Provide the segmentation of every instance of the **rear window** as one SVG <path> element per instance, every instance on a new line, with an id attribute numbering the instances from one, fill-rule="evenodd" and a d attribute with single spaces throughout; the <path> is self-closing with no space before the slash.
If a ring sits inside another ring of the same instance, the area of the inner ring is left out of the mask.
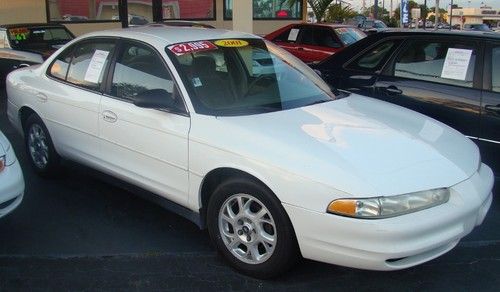
<path id="1" fill-rule="evenodd" d="M 63 44 L 74 38 L 67 29 L 63 27 L 18 27 L 14 28 L 8 28 L 8 37 L 11 43 L 11 46 L 17 48 L 22 48 L 37 47 L 41 45 L 52 45 Z"/>
<path id="2" fill-rule="evenodd" d="M 345 46 L 348 46 L 365 37 L 366 37 L 366 34 L 359 30 L 354 28 L 335 28 L 334 31 Z"/>

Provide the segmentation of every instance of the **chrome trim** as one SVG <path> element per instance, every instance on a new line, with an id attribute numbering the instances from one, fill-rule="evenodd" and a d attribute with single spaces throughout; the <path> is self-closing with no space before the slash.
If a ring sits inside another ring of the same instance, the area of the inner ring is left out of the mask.
<path id="1" fill-rule="evenodd" d="M 500 144 L 500 141 L 498 141 L 487 139 L 477 137 L 465 136 L 471 139 L 478 140 L 482 141 L 487 142 L 498 144 Z"/>

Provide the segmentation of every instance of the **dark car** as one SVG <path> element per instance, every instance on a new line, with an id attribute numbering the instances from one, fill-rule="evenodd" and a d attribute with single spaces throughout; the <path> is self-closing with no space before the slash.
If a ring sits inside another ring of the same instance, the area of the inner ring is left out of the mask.
<path id="1" fill-rule="evenodd" d="M 3 86 L 6 75 L 12 71 L 20 67 L 41 63 L 61 46 L 74 38 L 74 36 L 67 28 L 62 25 L 34 24 L 13 24 L 11 25 L 4 25 L 0 26 L 0 85 Z"/>
<path id="2" fill-rule="evenodd" d="M 353 26 L 357 27 L 361 30 L 367 34 L 371 34 L 379 32 L 388 29 L 387 25 L 382 21 L 366 17 L 362 15 L 358 15 L 353 18 L 348 20 L 346 23 Z"/>
<path id="3" fill-rule="evenodd" d="M 463 30 L 472 31 L 492 31 L 490 27 L 486 24 L 465 24 L 463 28 Z"/>
<path id="4" fill-rule="evenodd" d="M 320 24 L 302 23 L 288 25 L 265 36 L 265 38 L 275 43 L 291 53 L 303 61 L 307 63 L 320 61 L 352 44 L 366 36 L 366 34 L 354 27 L 346 25 L 332 24 Z"/>
<path id="5" fill-rule="evenodd" d="M 498 177 L 500 172 L 500 34 L 480 32 L 440 31 L 433 32 L 413 30 L 407 31 L 387 31 L 372 35 L 312 67 L 321 72 L 323 78 L 333 87 L 363 94 L 403 106 L 425 114 L 450 125 L 475 141 L 479 146 L 484 159 L 494 170 Z M 424 133 L 433 129 L 421 129 Z M 440 133 L 435 133 L 437 140 Z"/>

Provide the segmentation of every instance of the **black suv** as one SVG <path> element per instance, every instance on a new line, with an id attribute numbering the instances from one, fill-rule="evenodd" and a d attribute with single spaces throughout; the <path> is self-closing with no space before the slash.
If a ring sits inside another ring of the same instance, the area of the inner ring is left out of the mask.
<path id="1" fill-rule="evenodd" d="M 471 138 L 479 145 L 483 159 L 495 172 L 497 177 L 500 173 L 500 34 L 479 32 L 397 30 L 380 32 L 363 39 L 317 64 L 310 65 L 321 72 L 323 78 L 333 87 L 373 97 L 403 106 L 430 116 L 451 126 Z"/>

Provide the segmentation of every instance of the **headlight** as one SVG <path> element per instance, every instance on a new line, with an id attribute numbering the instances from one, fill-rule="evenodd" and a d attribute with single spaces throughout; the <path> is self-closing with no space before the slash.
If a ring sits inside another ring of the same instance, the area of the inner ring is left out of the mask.
<path id="1" fill-rule="evenodd" d="M 338 199 L 333 201 L 328 205 L 327 210 L 330 213 L 358 218 L 377 219 L 397 216 L 429 208 L 445 203 L 449 200 L 450 193 L 448 188 L 442 188 L 431 190 L 386 197 L 380 197 L 360 199 Z"/>

